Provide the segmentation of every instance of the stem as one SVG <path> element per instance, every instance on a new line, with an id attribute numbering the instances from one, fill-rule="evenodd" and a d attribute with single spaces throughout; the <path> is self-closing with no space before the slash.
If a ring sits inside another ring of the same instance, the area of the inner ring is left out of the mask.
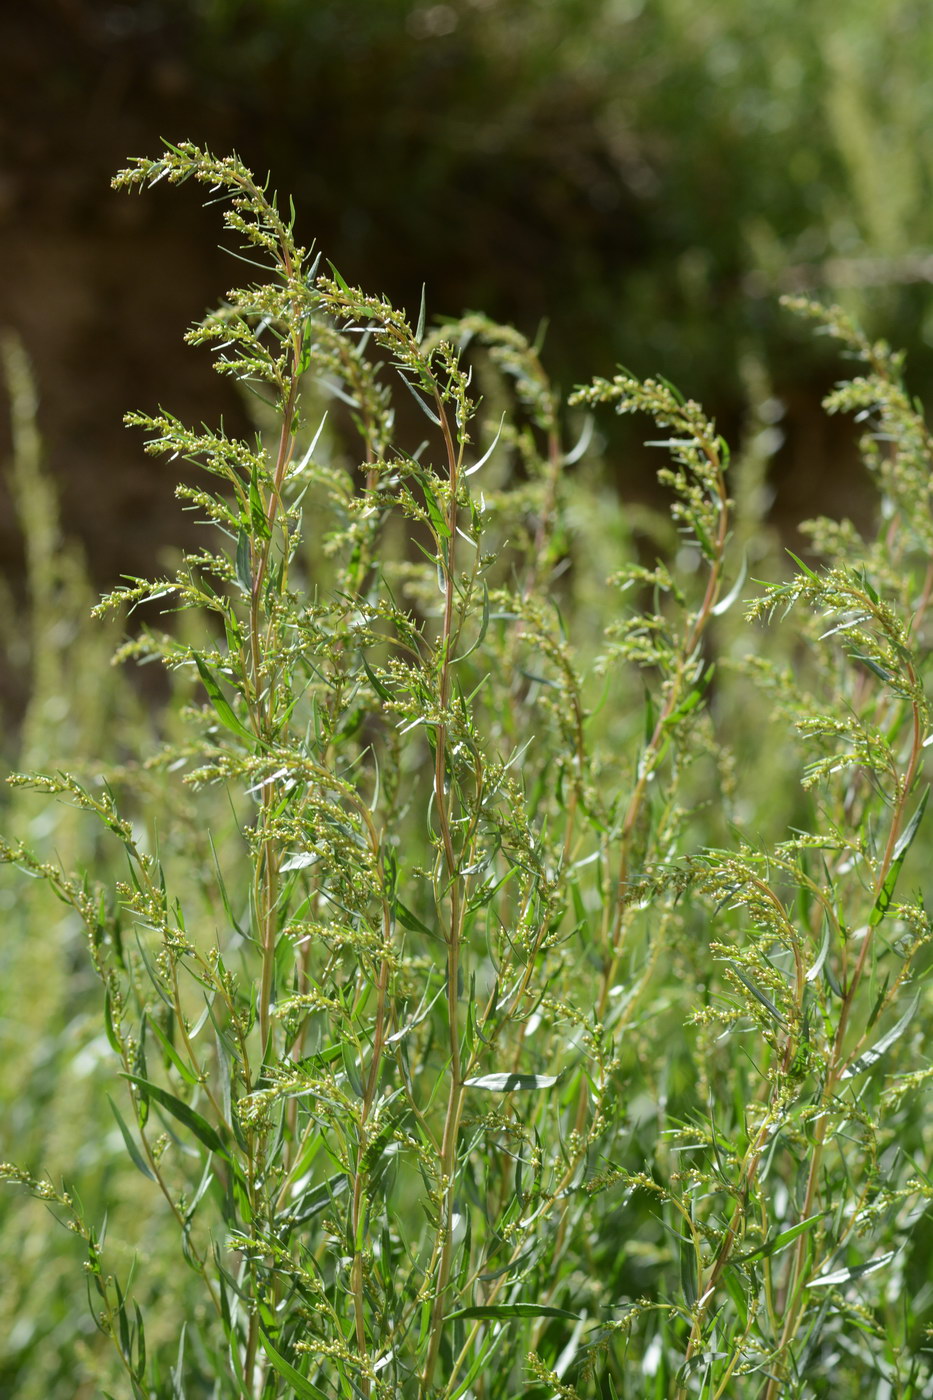
<path id="1" fill-rule="evenodd" d="M 644 802 L 648 785 L 662 750 L 668 725 L 682 697 L 684 680 L 712 614 L 720 589 L 724 554 L 728 535 L 729 507 L 720 455 L 715 442 L 703 442 L 702 449 L 716 473 L 719 508 L 718 528 L 714 546 L 714 556 L 707 580 L 704 596 L 681 648 L 677 666 L 664 703 L 639 763 L 639 773 L 622 822 L 619 859 L 616 881 L 615 915 L 611 932 L 608 926 L 612 902 L 606 901 L 604 930 L 608 946 L 608 956 L 604 966 L 596 1001 L 595 1018 L 598 1024 L 604 1019 L 611 990 L 616 980 L 624 949 L 628 904 L 628 887 L 633 840 Z M 584 1079 L 578 1097 L 575 1132 L 582 1134 L 586 1113 L 587 1093 Z M 576 1159 L 567 1170 L 566 1179 L 571 1179 L 576 1167 Z"/>
<path id="2" fill-rule="evenodd" d="M 366 1173 L 363 1165 L 368 1145 L 367 1126 L 375 1100 L 386 1035 L 386 1007 L 389 973 L 389 961 L 384 950 L 377 986 L 377 1003 L 372 1054 L 365 1086 L 359 1124 L 359 1136 L 351 1218 L 354 1256 L 351 1272 L 351 1288 L 353 1300 L 356 1343 L 360 1355 L 368 1364 L 368 1350 L 365 1323 L 364 1264 L 362 1244 L 363 1215 L 365 1210 L 364 1187 Z M 391 910 L 382 884 L 383 939 L 387 951 L 392 930 Z M 379 838 L 370 816 L 365 813 L 371 842 L 378 858 Z M 360 1384 L 363 1397 L 369 1397 L 371 1386 L 368 1369 L 361 1374 Z"/>
<path id="3" fill-rule="evenodd" d="M 282 412 L 282 419 L 276 461 L 266 512 L 266 537 L 262 542 L 253 580 L 249 616 L 252 678 L 255 704 L 254 729 L 259 743 L 267 739 L 272 714 L 274 685 L 271 676 L 264 688 L 262 682 L 263 650 L 260 639 L 263 590 L 277 517 L 282 504 L 282 488 L 294 445 L 293 422 L 298 396 L 298 367 L 303 338 L 299 333 L 292 348 L 292 373 Z M 276 946 L 279 858 L 276 840 L 265 839 L 256 865 L 254 890 L 262 958 L 258 1009 L 262 1060 L 266 1058 L 270 1036 L 270 1006 L 272 995 Z M 264 786 L 260 826 L 264 827 L 269 813 L 277 804 L 277 789 Z"/>
<path id="4" fill-rule="evenodd" d="M 442 718 L 437 727 L 434 775 L 434 795 L 449 894 L 446 981 L 450 1079 L 440 1158 L 441 1218 L 439 1224 L 441 1243 L 427 1354 L 419 1391 L 424 1396 L 432 1384 L 440 1345 L 453 1253 L 452 1223 L 454 1210 L 456 1154 L 464 1097 L 460 1050 L 458 996 L 463 910 L 458 861 L 454 850 L 446 782 L 447 714 L 451 690 L 450 653 L 454 630 L 455 552 L 460 456 L 454 446 L 447 415 L 439 392 L 434 393 L 447 452 L 449 469 L 448 534 L 446 554 L 439 541 L 439 555 L 444 564 L 445 600 L 440 649 L 439 699 Z"/>
<path id="5" fill-rule="evenodd" d="M 874 942 L 876 928 L 866 930 L 858 959 L 844 995 L 838 1023 L 833 1040 L 831 1058 L 820 1102 L 821 1113 L 815 1125 L 815 1141 L 808 1174 L 806 1192 L 799 1218 L 804 1220 L 813 1213 L 817 1196 L 828 1122 L 827 1108 L 846 1069 L 858 1052 L 864 1036 L 853 1050 L 845 1054 L 844 1044 L 855 1002 Z M 872 903 L 876 902 L 890 871 L 906 811 L 906 806 L 919 768 L 923 741 L 920 705 L 914 699 L 911 750 L 892 819 L 883 857 L 872 891 Z M 803 1279 L 807 1249 L 807 1239 L 803 1234 L 797 1242 L 788 1271 L 784 1292 L 789 1301 L 778 1349 L 778 1371 L 768 1380 L 762 1400 L 778 1400 L 784 1367 L 782 1359 L 796 1331 L 804 1298 Z M 911 685 L 917 687 L 917 676 L 909 663 L 907 669 Z"/>

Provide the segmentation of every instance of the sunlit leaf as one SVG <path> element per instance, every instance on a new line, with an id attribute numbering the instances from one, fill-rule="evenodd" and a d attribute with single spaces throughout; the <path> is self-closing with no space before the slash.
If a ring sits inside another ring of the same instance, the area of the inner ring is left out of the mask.
<path id="1" fill-rule="evenodd" d="M 559 1076 L 535 1074 L 503 1073 L 496 1073 L 473 1078 L 469 1078 L 464 1081 L 465 1087 L 479 1088 L 489 1091 L 505 1093 L 509 1092 L 541 1089 L 551 1087 L 558 1082 Z"/>
<path id="2" fill-rule="evenodd" d="M 451 1321 L 460 1318 L 468 1318 L 494 1320 L 521 1317 L 555 1317 L 566 1318 L 576 1321 L 580 1320 L 579 1314 L 564 1309 L 542 1304 L 517 1302 L 506 1304 L 482 1305 L 472 1306 L 455 1310 L 445 1316 L 445 1321 Z"/>
<path id="3" fill-rule="evenodd" d="M 897 1250 L 892 1250 L 879 1257 L 861 1265 L 834 1271 L 810 1281 L 807 1286 L 811 1289 L 826 1287 L 839 1287 L 876 1272 L 885 1267 L 895 1256 Z"/>

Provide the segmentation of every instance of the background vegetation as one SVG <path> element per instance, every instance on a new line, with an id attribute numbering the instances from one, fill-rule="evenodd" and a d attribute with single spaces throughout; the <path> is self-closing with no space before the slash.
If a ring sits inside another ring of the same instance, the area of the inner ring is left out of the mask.
<path id="1" fill-rule="evenodd" d="M 864 539 L 847 519 L 808 526 L 822 566 L 755 589 L 744 626 L 729 618 L 746 584 L 748 554 L 768 558 L 758 434 L 731 473 L 729 447 L 699 406 L 663 380 L 600 376 L 570 396 L 584 432 L 573 451 L 536 347 L 476 313 L 433 331 L 313 260 L 245 167 L 186 145 L 122 171 L 118 185 L 205 184 L 263 281 L 236 290 L 187 337 L 256 398 L 253 439 L 133 411 L 151 452 L 196 463 L 220 488 L 182 483 L 177 492 L 213 534 L 156 581 L 130 580 L 93 611 L 98 619 L 130 607 L 150 619 L 117 659 L 161 663 L 178 682 L 154 715 L 116 683 L 103 729 L 80 718 L 101 713 L 99 643 L 83 641 L 81 573 L 58 545 L 55 506 L 40 469 L 29 364 L 14 337 L 5 344 L 15 435 L 14 480 L 33 572 L 35 690 L 24 738 L 42 767 L 10 781 L 59 799 L 36 820 L 14 802 L 0 851 L 11 876 L 36 882 L 33 902 L 8 887 L 25 935 L 10 945 L 9 985 L 47 1011 L 40 1043 L 10 1046 L 19 1158 L 0 1167 L 81 1242 L 96 1343 L 76 1310 L 66 1248 L 51 1250 L 27 1210 L 3 1221 L 18 1267 L 41 1239 L 42 1263 L 10 1301 L 10 1385 L 158 1395 L 459 1396 L 623 1394 L 648 1380 L 658 1396 L 814 1394 L 845 1381 L 922 1394 L 928 1288 L 921 1284 L 930 1145 L 924 1125 L 929 917 L 905 880 L 924 865 L 927 613 L 932 592 L 929 434 L 902 381 L 902 358 L 864 336 L 842 310 L 800 304 L 863 368 L 825 404 L 866 421 L 861 453 L 878 495 L 876 531 Z M 663 434 L 668 516 L 624 510 L 585 469 L 575 494 L 564 471 L 585 458 L 592 411 L 647 414 Z M 73 957 L 81 946 L 103 994 L 103 1027 L 75 1051 Z M 69 679 L 43 638 L 65 624 L 82 678 L 66 708 Z M 122 1081 L 108 1132 L 92 1090 L 113 1055 Z M 796 631 L 764 647 L 747 624 L 801 611 Z M 427 438 L 408 446 L 400 387 L 428 421 Z M 42 1164 L 68 1141 L 76 1158 L 59 1186 Z M 58 1099 L 79 1117 L 60 1141 Z"/>
<path id="2" fill-rule="evenodd" d="M 546 320 L 548 366 L 564 389 L 621 361 L 641 375 L 660 371 L 702 400 L 734 441 L 750 398 L 772 399 L 773 509 L 785 531 L 829 506 L 835 489 L 866 490 L 848 429 L 827 425 L 818 403 L 838 372 L 834 353 L 777 314 L 777 294 L 804 290 L 843 300 L 870 329 L 907 348 L 920 395 L 930 380 L 929 85 L 933 24 L 924 6 L 896 0 L 836 7 L 826 4 L 603 0 L 304 3 L 300 0 L 116 3 L 40 0 L 3 18 L 9 78 L 0 97 L 4 157 L 0 193 L 0 251 L 17 273 L 0 288 L 0 322 L 17 328 L 36 367 L 47 457 L 98 588 L 124 573 L 154 568 L 161 545 L 178 538 L 170 491 L 159 469 L 140 460 L 120 425 L 127 402 L 172 402 L 181 416 L 244 423 L 238 399 L 178 344 L 177 326 L 198 317 L 234 272 L 196 198 L 123 203 L 107 186 L 128 151 L 156 150 L 162 134 L 181 131 L 275 175 L 323 246 L 339 251 L 349 279 L 380 289 L 401 305 L 417 305 L 423 282 L 440 314 L 477 308 L 533 337 Z M 654 472 L 634 433 L 616 424 L 611 473 L 632 493 L 651 492 Z M 0 553 L 19 573 L 23 556 L 10 511 L 0 511 Z M 153 265 L 165 268 L 158 297 L 151 296 Z"/>
<path id="3" fill-rule="evenodd" d="M 737 448 L 730 572 L 783 581 L 794 572 L 777 542 L 816 508 L 856 516 L 858 532 L 816 537 L 831 561 L 878 568 L 879 496 L 848 429 L 824 430 L 815 404 L 840 371 L 837 351 L 777 307 L 780 291 L 828 291 L 893 342 L 908 345 L 910 391 L 925 396 L 930 349 L 928 84 L 933 28 L 923 7 L 899 4 L 832 7 L 598 3 L 308 5 L 74 6 L 53 24 L 31 75 L 29 29 L 18 31 L 17 123 L 32 134 L 7 167 L 5 252 L 30 275 L 4 291 L 3 321 L 21 333 L 6 340 L 9 592 L 3 623 L 10 667 L 5 752 L 10 768 L 104 774 L 130 792 L 130 811 L 152 841 L 182 849 L 192 833 L 187 799 L 139 760 L 183 735 L 183 709 L 202 699 L 186 678 L 150 686 L 108 665 L 123 626 L 87 620 L 99 590 L 119 573 L 176 566 L 178 545 L 204 542 L 174 511 L 171 469 L 144 470 L 136 443 L 116 437 L 122 411 L 164 402 L 195 424 L 219 416 L 249 432 L 256 410 L 235 394 L 217 396 L 191 356 L 174 355 L 176 332 L 233 280 L 195 198 L 150 196 L 126 216 L 98 195 L 128 149 L 147 150 L 186 122 L 293 190 L 300 217 L 351 280 L 385 291 L 416 319 L 423 281 L 436 312 L 479 306 L 533 337 L 547 318 L 543 357 L 562 393 L 621 362 L 643 376 L 659 370 L 708 407 Z M 95 1229 L 108 1214 L 111 1267 L 125 1279 L 137 1255 L 155 1354 L 177 1347 L 177 1306 L 197 1312 L 141 1175 L 127 1172 L 125 1141 L 107 1103 L 112 1059 L 80 919 L 44 886 L 7 869 L 0 890 L 7 930 L 1 947 L 3 1155 L 76 1191 Z M 682 850 L 731 845 L 730 819 L 762 850 L 827 818 L 802 788 L 789 715 L 866 702 L 794 632 L 748 633 L 736 608 L 718 623 L 711 733 L 731 753 L 725 771 L 690 793 Z M 562 505 L 560 609 L 593 686 L 612 573 L 678 557 L 679 542 L 647 474 L 640 441 L 603 414 Z M 14 1397 L 96 1395 L 111 1362 L 75 1284 L 80 1253 L 39 1204 L 8 1193 L 0 1204 L 5 1288 L 0 1389 Z M 869 1274 L 820 1364 L 838 1353 L 881 1394 L 920 1392 L 930 1289 L 916 1188 L 911 1198 L 881 1197 L 892 1248 L 913 1232 L 888 1291 Z M 650 1107 L 671 1101 L 688 1117 L 697 1050 L 677 1035 L 662 1066 L 654 1061 L 659 1038 L 682 1026 L 687 1007 L 669 979 L 651 981 L 625 1073 L 630 1154 L 615 1169 L 660 1161 L 669 1121 Z M 5 799 L 3 830 L 73 869 L 87 867 L 106 883 L 123 877 L 109 837 L 69 806 L 16 790 Z M 635 1195 L 600 1217 L 607 1239 L 634 1239 L 618 1295 L 633 1300 L 683 1266 L 648 1204 Z M 714 1003 L 708 933 L 699 914 L 672 965 L 683 986 Z M 608 691 L 632 765 L 645 727 L 644 685 L 627 672 Z M 660 1396 L 674 1387 L 676 1338 L 644 1332 L 631 1363 Z M 746 676 L 745 653 L 764 651 L 799 694 L 765 702 Z M 922 1182 L 930 1160 L 920 1097 L 895 1122 Z M 925 999 L 895 1044 L 912 1050 L 900 1071 L 921 1073 Z M 235 842 L 224 805 L 207 792 L 195 823 Z M 930 842 L 921 824 L 903 881 L 922 890 Z M 202 873 L 180 867 L 180 901 L 203 899 Z M 864 1017 L 873 1022 L 892 982 L 881 969 Z M 89 70 L 99 75 L 81 127 L 72 120 Z M 509 393 L 485 381 L 492 430 Z M 884 1255 L 880 1247 L 842 1256 L 838 1272 Z M 338 433 L 328 447 L 329 463 L 356 465 Z M 729 793 L 729 806 L 703 814 L 710 783 Z M 59 151 L 48 112 L 75 128 Z M 687 592 L 697 581 L 695 556 L 680 552 Z M 875 1034 L 885 1036 L 910 1006 L 907 998 Z M 572 417 L 562 430 L 569 450 L 583 424 Z M 552 1370 L 568 1337 L 552 1333 Z M 326 562 L 311 558 L 308 577 L 326 578 Z M 36 170 L 56 174 L 36 198 Z M 894 750 L 893 718 L 876 720 Z M 920 562 L 911 602 L 925 596 Z"/>

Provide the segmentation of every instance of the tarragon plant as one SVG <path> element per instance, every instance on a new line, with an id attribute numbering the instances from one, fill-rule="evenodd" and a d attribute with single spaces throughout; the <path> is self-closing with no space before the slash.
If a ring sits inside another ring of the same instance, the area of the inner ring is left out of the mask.
<path id="1" fill-rule="evenodd" d="M 817 523 L 813 547 L 827 558 L 758 593 L 750 618 L 814 617 L 764 660 L 767 632 L 734 625 L 744 576 L 730 549 L 729 451 L 701 409 L 665 383 L 620 372 L 571 396 L 581 421 L 605 407 L 654 419 L 666 457 L 675 547 L 655 559 L 569 469 L 580 456 L 535 344 L 476 313 L 435 328 L 358 289 L 295 239 L 294 220 L 239 162 L 184 144 L 120 172 L 121 189 L 194 180 L 207 187 L 257 274 L 187 336 L 254 397 L 257 432 L 244 440 L 161 413 L 131 413 L 151 452 L 195 463 L 204 475 L 178 493 L 208 524 L 205 547 L 162 578 L 118 587 L 97 610 L 141 609 L 143 620 L 120 657 L 165 664 L 186 707 L 157 753 L 107 774 L 16 776 L 98 818 L 125 862 L 117 878 L 70 871 L 8 840 L 3 857 L 46 881 L 83 920 L 116 1070 L 111 1112 L 165 1244 L 184 1266 L 172 1294 L 146 1287 L 146 1260 L 120 1274 L 98 1217 L 67 1187 L 12 1165 L 3 1172 L 47 1201 L 83 1242 L 94 1313 L 122 1368 L 108 1392 L 147 1397 L 535 1397 L 825 1396 L 870 1379 L 876 1394 L 919 1395 L 930 1378 L 918 1326 L 932 1299 L 902 1306 L 924 1266 L 912 1244 L 927 1203 L 931 1143 L 922 1117 L 928 919 L 905 874 L 923 814 L 925 619 L 931 589 L 930 440 L 887 349 L 868 344 L 838 312 L 818 314 L 867 367 L 829 406 L 862 413 L 882 502 L 881 532 L 865 542 L 846 524 Z M 753 754 L 790 722 L 810 749 L 792 831 L 766 847 L 734 822 L 787 794 L 754 794 Z M 750 715 L 732 699 L 751 676 L 761 696 Z"/>

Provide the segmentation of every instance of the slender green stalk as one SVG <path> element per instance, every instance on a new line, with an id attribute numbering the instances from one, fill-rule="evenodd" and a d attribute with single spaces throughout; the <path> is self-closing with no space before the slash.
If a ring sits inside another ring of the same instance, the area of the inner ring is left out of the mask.
<path id="1" fill-rule="evenodd" d="M 638 513 L 619 506 L 591 459 L 576 478 L 561 406 L 535 345 L 475 312 L 434 329 L 309 258 L 269 191 L 240 164 L 185 143 L 118 176 L 124 187 L 193 181 L 207 188 L 258 274 L 189 334 L 256 402 L 257 432 L 247 440 L 160 414 L 131 413 L 152 452 L 191 460 L 203 475 L 179 494 L 205 520 L 207 544 L 163 579 L 127 581 L 97 611 L 170 608 L 166 630 L 141 625 L 119 656 L 165 664 L 173 690 L 156 738 L 147 727 L 80 777 L 50 770 L 12 779 L 68 806 L 74 863 L 60 866 L 56 814 L 27 841 L 0 840 L 2 862 L 49 889 L 55 915 L 16 894 L 40 944 L 64 905 L 64 939 L 82 929 L 102 1000 L 104 1034 L 75 1055 L 77 1029 L 98 1015 L 82 983 L 58 1020 L 54 1054 L 92 1080 L 112 1055 L 111 1119 L 79 1095 L 68 1139 L 36 1067 L 11 1118 L 27 1157 L 60 1159 L 65 1140 L 86 1207 L 26 1169 L 4 1163 L 0 1175 L 60 1210 L 84 1255 L 102 1340 L 88 1344 L 98 1388 L 158 1400 L 204 1392 L 223 1400 L 468 1400 L 643 1394 L 773 1400 L 877 1382 L 907 1396 L 928 1385 L 922 1220 L 933 1163 L 921 1105 L 932 1078 L 920 1052 L 932 1018 L 923 987 L 933 930 L 920 893 L 931 850 L 923 796 L 933 559 L 930 435 L 902 383 L 900 360 L 833 309 L 806 308 L 866 369 L 827 400 L 869 425 L 862 451 L 880 497 L 878 530 L 861 535 L 845 521 L 814 521 L 808 559 L 772 560 L 728 498 L 750 502 L 762 460 L 735 461 L 702 410 L 666 383 L 619 373 L 573 393 L 573 412 L 645 413 L 659 429 L 668 513 Z M 746 583 L 736 540 L 776 582 Z M 33 573 L 48 568 L 47 531 L 33 541 Z M 32 822 L 25 791 L 11 804 L 11 827 Z M 43 617 L 56 595 L 39 579 Z"/>

